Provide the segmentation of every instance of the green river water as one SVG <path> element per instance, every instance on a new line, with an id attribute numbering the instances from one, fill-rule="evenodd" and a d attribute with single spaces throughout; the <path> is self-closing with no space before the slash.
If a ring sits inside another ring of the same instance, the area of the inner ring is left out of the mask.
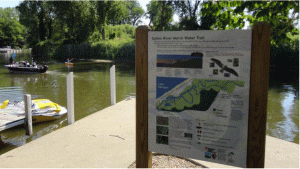
<path id="1" fill-rule="evenodd" d="M 48 99 L 65 107 L 67 106 L 66 89 L 66 74 L 71 71 L 74 72 L 74 87 L 75 121 L 83 118 L 91 114 L 110 106 L 110 83 L 109 70 L 112 64 L 80 64 L 73 67 L 68 67 L 61 63 L 49 65 L 48 71 L 43 74 L 10 74 L 1 64 L 0 71 L 0 100 L 1 104 L 5 100 L 17 100 L 22 101 L 25 94 L 31 94 L 32 99 L 36 99 L 41 98 Z M 299 144 L 299 87 L 298 77 L 290 78 L 285 78 L 276 76 L 270 78 L 270 85 L 268 99 L 267 135 Z M 66 116 L 58 120 L 51 122 L 36 124 L 33 127 L 33 135 L 29 137 L 25 134 L 25 130 L 22 126 L 9 129 L 0 133 L 0 155 L 8 151 L 40 137 L 67 125 L 67 118 Z M 135 85 L 135 72 L 134 65 L 130 64 L 124 64 L 120 65 L 116 65 L 116 74 L 117 102 L 121 101 L 130 96 L 134 96 L 136 88 Z"/>

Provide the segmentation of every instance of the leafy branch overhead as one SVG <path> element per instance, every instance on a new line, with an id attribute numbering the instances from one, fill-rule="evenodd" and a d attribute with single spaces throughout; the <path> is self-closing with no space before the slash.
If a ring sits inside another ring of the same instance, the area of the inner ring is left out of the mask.
<path id="1" fill-rule="evenodd" d="M 272 28 L 272 44 L 277 45 L 292 41 L 288 34 L 298 36 L 299 32 L 297 27 L 299 18 L 299 1 L 223 1 L 195 0 L 187 0 L 183 1 L 179 0 L 169 0 L 167 1 L 151 1 L 147 6 L 148 10 L 147 15 L 150 21 L 149 25 L 155 30 L 208 30 L 215 29 L 219 30 L 236 29 L 241 29 L 245 27 L 247 22 L 249 22 L 250 26 L 259 21 L 264 21 L 269 22 Z M 172 18 L 175 13 L 179 19 L 179 23 L 174 23 Z"/>

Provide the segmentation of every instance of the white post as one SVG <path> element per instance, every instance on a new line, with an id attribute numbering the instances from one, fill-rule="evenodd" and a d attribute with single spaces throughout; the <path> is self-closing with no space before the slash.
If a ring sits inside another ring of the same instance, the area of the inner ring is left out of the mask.
<path id="1" fill-rule="evenodd" d="M 32 110 L 31 101 L 31 95 L 29 94 L 25 94 L 27 95 L 24 95 L 25 112 L 25 119 L 24 123 L 26 128 L 26 135 L 32 136 L 31 135 L 33 134 L 32 123 L 32 113 L 31 108 Z"/>
<path id="2" fill-rule="evenodd" d="M 111 101 L 111 105 L 117 104 L 116 103 L 116 85 L 115 70 L 115 65 L 113 65 L 110 69 L 110 85 Z"/>
<path id="3" fill-rule="evenodd" d="M 68 73 L 67 78 L 67 113 L 68 125 L 72 124 L 73 122 L 74 124 L 74 94 L 73 77 L 73 72 L 69 72 L 71 73 Z"/>

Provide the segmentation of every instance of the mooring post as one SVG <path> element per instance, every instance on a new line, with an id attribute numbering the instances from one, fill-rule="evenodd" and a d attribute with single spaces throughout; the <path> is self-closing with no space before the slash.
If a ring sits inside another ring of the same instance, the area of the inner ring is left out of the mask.
<path id="1" fill-rule="evenodd" d="M 67 113 L 68 125 L 72 124 L 73 122 L 74 124 L 74 93 L 73 76 L 73 72 L 69 72 L 67 76 Z"/>
<path id="2" fill-rule="evenodd" d="M 32 123 L 32 113 L 31 108 L 32 110 L 31 101 L 31 95 L 29 94 L 25 94 L 27 95 L 24 95 L 25 112 L 25 119 L 24 123 L 26 128 L 26 135 L 32 136 L 31 135 L 33 134 Z"/>
<path id="3" fill-rule="evenodd" d="M 136 168 L 152 168 L 152 152 L 148 152 L 148 33 L 151 29 L 147 26 L 139 26 L 136 30 L 136 52 L 135 50 L 136 58 L 135 62 L 136 66 L 135 72 L 136 70 Z"/>
<path id="4" fill-rule="evenodd" d="M 110 85 L 111 101 L 111 105 L 117 104 L 116 103 L 116 85 L 115 70 L 115 65 L 113 65 L 110 69 Z"/>

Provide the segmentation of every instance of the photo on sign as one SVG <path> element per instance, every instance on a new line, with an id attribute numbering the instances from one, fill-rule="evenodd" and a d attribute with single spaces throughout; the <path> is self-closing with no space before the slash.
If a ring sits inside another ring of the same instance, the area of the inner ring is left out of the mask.
<path id="1" fill-rule="evenodd" d="M 157 134 L 168 135 L 169 131 L 169 128 L 168 127 L 158 126 L 156 128 L 156 132 Z"/>
<path id="2" fill-rule="evenodd" d="M 214 77 L 218 76 L 227 78 L 234 77 L 236 77 L 235 78 L 240 76 L 239 69 L 239 58 L 225 57 L 214 57 L 209 59 L 209 68 L 211 71 L 212 76 Z"/>
<path id="3" fill-rule="evenodd" d="M 184 133 L 184 137 L 187 138 L 192 139 L 193 138 L 193 134 L 191 133 Z"/>
<path id="4" fill-rule="evenodd" d="M 179 68 L 195 68 L 202 69 L 203 65 L 203 53 L 198 52 L 194 52 L 189 55 L 165 55 L 161 54 L 157 55 L 157 67 L 162 67 Z"/>
<path id="5" fill-rule="evenodd" d="M 169 141 L 168 143 L 168 137 L 166 136 L 157 135 L 156 138 L 156 143 L 159 144 L 163 144 L 168 145 Z"/>
<path id="6" fill-rule="evenodd" d="M 169 124 L 169 118 L 167 117 L 157 116 L 156 119 L 156 124 L 159 125 L 163 125 L 168 126 Z"/>

